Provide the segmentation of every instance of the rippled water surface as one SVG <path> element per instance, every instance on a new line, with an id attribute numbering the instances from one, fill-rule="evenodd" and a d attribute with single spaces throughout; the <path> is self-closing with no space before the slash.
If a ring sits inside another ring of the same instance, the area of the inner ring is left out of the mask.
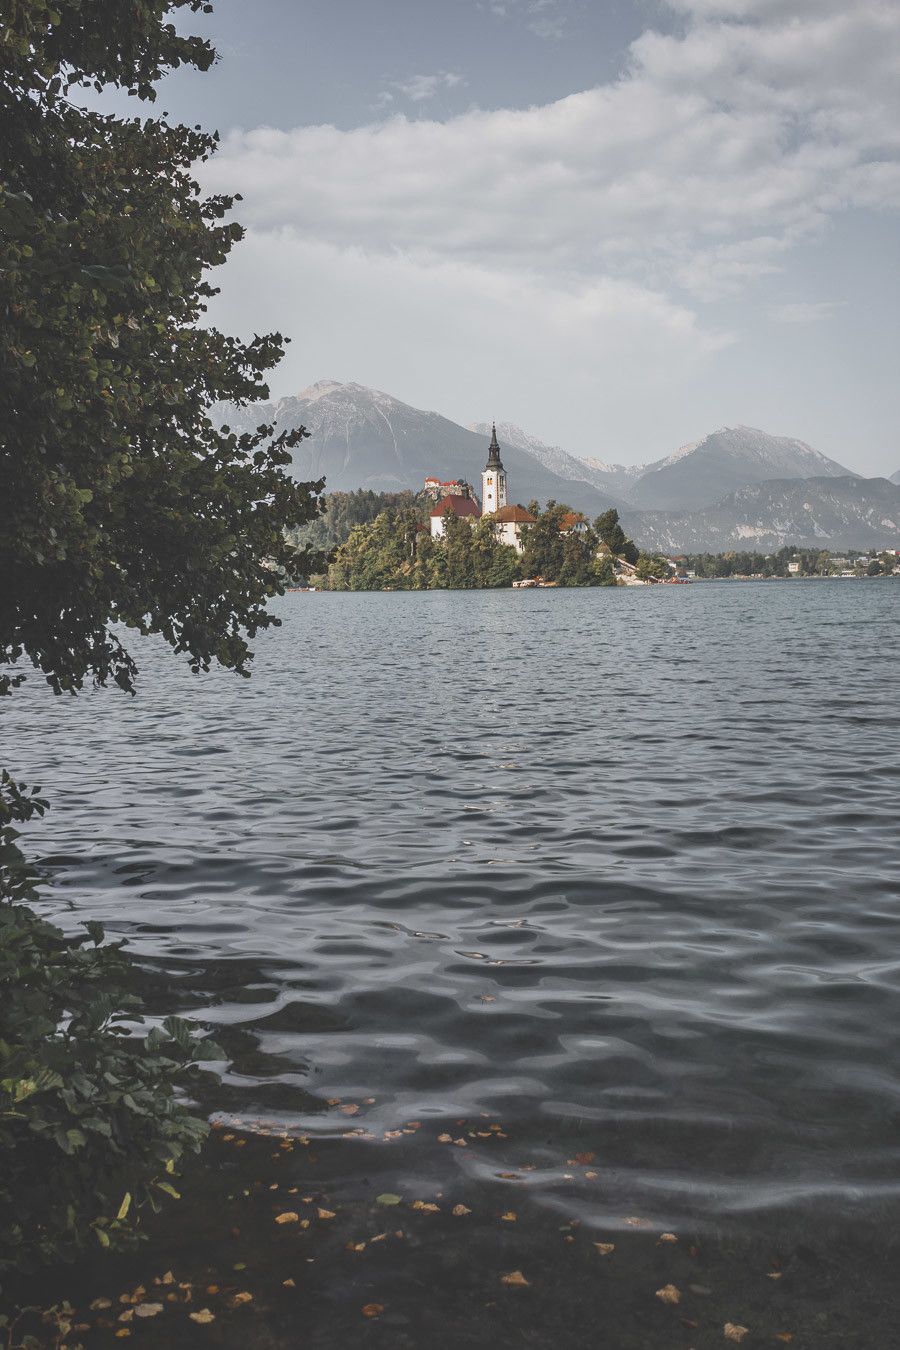
<path id="1" fill-rule="evenodd" d="M 290 595 L 278 603 L 284 627 L 260 639 L 252 682 L 217 672 L 197 679 L 155 644 L 139 646 L 140 696 L 101 691 L 56 700 L 34 679 L 2 707 L 3 763 L 51 790 L 54 810 L 32 835 L 53 875 L 52 911 L 65 925 L 99 917 L 172 984 L 181 1008 L 204 1016 L 232 1057 L 211 1110 L 337 1136 L 353 1125 L 378 1140 L 409 1117 L 438 1129 L 490 1115 L 508 1137 L 491 1150 L 450 1145 L 429 1155 L 428 1166 L 486 1176 L 527 1159 L 530 1194 L 593 1222 L 630 1212 L 718 1227 L 809 1207 L 869 1220 L 895 1213 L 900 1189 L 900 700 L 897 673 L 900 584 L 885 581 L 707 585 L 628 591 Z M 597 1153 L 599 1174 L 566 1162 L 578 1148 Z M 398 1148 L 397 1173 L 424 1166 Z M 352 1123 L 335 1102 L 361 1104 Z"/>

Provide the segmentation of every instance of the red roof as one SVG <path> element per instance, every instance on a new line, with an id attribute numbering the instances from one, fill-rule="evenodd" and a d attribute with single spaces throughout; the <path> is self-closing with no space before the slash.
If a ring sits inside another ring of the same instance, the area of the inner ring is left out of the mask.
<path id="1" fill-rule="evenodd" d="M 536 517 L 519 505 L 508 505 L 491 514 L 494 523 L 536 523 Z"/>
<path id="2" fill-rule="evenodd" d="M 561 530 L 570 530 L 581 524 L 586 524 L 586 519 L 583 514 L 575 512 L 568 512 L 561 518 Z"/>
<path id="3" fill-rule="evenodd" d="M 457 495 L 448 495 L 435 505 L 430 514 L 432 518 L 441 518 L 448 512 L 458 517 L 478 516 L 480 513 L 477 505 L 472 499 Z"/>

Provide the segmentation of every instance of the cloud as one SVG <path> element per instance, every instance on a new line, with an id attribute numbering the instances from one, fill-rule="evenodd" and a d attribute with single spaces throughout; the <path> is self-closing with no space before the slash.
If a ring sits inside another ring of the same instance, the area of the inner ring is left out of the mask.
<path id="1" fill-rule="evenodd" d="M 771 306 L 768 311 L 770 317 L 775 323 L 793 325 L 803 325 L 823 322 L 832 318 L 845 302 L 831 301 L 819 302 L 792 302 Z"/>
<path id="2" fill-rule="evenodd" d="M 384 104 L 393 102 L 396 93 L 414 103 L 421 103 L 432 99 L 440 92 L 455 88 L 465 83 L 464 76 L 455 72 L 440 72 L 432 74 L 417 74 L 402 80 L 391 82 L 381 96 L 380 102 Z"/>
<path id="3" fill-rule="evenodd" d="M 495 16 L 502 18 L 516 17 L 524 19 L 526 27 L 538 37 L 550 39 L 558 39 L 563 37 L 567 29 L 569 17 L 567 11 L 570 6 L 565 0 L 488 0 L 488 7 Z"/>
<path id="4" fill-rule="evenodd" d="M 679 0 L 692 19 L 683 37 L 647 31 L 631 47 L 628 69 L 617 81 L 525 110 L 471 111 L 442 122 L 398 116 L 349 131 L 319 125 L 283 131 L 268 128 L 231 134 L 210 167 L 207 182 L 216 189 L 238 186 L 244 195 L 243 218 L 260 229 L 293 228 L 306 237 L 374 251 L 458 259 L 501 269 L 529 268 L 622 276 L 656 287 L 678 287 L 703 300 L 740 289 L 782 265 L 784 252 L 821 231 L 830 216 L 854 206 L 900 207 L 900 119 L 896 114 L 900 60 L 900 5 L 863 0 L 841 10 L 824 1 L 802 18 L 783 18 L 774 0 L 721 0 L 726 20 L 705 18 L 708 0 Z M 423 101 L 447 74 L 404 81 L 405 96 Z"/>

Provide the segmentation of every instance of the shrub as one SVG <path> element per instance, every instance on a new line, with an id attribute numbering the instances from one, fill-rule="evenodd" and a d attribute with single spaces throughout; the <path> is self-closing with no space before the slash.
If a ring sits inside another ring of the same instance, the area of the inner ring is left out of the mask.
<path id="1" fill-rule="evenodd" d="M 143 1034 L 140 999 L 125 990 L 135 985 L 133 967 L 121 943 L 105 943 L 101 925 L 88 922 L 86 937 L 68 937 L 32 910 L 39 878 L 18 847 L 16 827 L 47 809 L 36 788 L 30 792 L 4 772 L 0 778 L 0 1151 L 0 1276 L 13 1265 L 20 1273 L 44 1262 L 71 1259 L 92 1241 L 103 1247 L 123 1247 L 137 1240 L 142 1209 L 158 1209 L 165 1196 L 179 1198 L 171 1177 L 184 1154 L 198 1149 L 206 1133 L 206 1123 L 191 1116 L 175 1088 L 201 1060 L 225 1056 L 211 1041 L 197 1039 L 191 1025 L 173 1017 Z"/>

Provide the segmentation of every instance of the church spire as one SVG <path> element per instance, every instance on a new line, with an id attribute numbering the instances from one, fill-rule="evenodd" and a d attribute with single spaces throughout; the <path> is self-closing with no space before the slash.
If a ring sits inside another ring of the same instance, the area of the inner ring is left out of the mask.
<path id="1" fill-rule="evenodd" d="M 500 448 L 497 438 L 496 425 L 492 423 L 492 436 L 489 448 L 488 462 L 488 466 L 493 467 L 502 467 L 500 456 Z"/>

